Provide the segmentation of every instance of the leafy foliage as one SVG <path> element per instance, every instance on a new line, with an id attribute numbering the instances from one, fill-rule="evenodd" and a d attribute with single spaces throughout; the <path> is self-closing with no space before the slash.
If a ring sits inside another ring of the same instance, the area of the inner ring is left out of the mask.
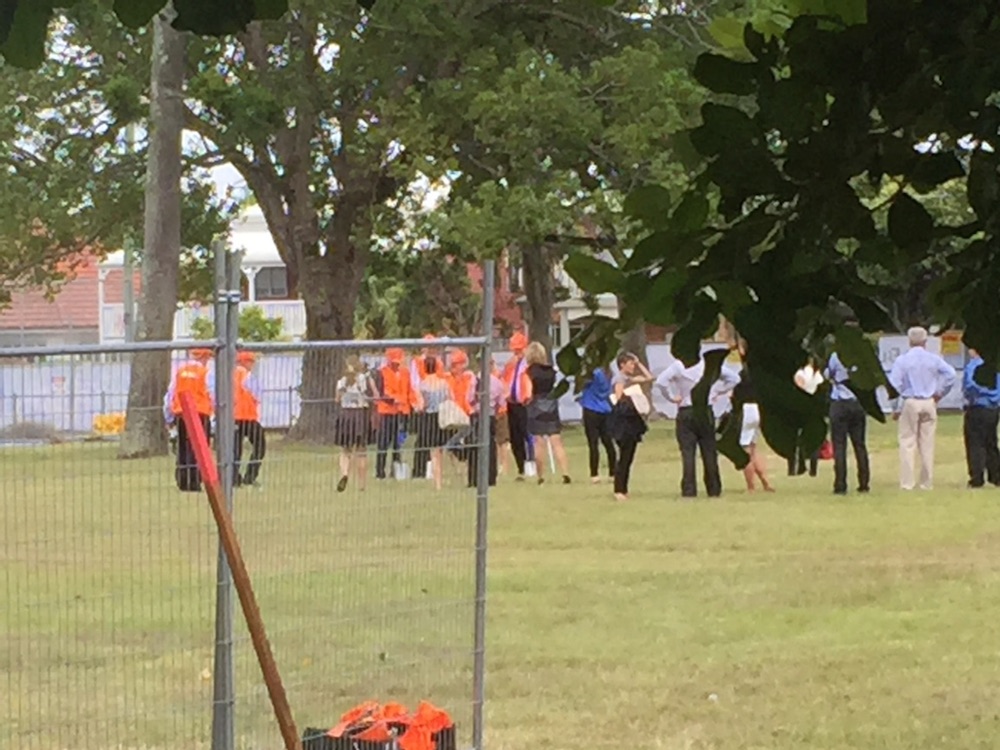
<path id="1" fill-rule="evenodd" d="M 125 26 L 135 28 L 146 26 L 155 15 L 171 5 L 176 13 L 173 25 L 179 30 L 212 36 L 224 36 L 241 30 L 254 20 L 280 18 L 288 9 L 288 0 L 113 0 L 114 12 Z M 18 67 L 30 69 L 41 66 L 45 58 L 45 48 L 48 32 L 61 4 L 56 0 L 6 0 L 0 11 L 0 53 L 6 62 Z M 110 4 L 101 0 L 104 6 Z"/>
<path id="2" fill-rule="evenodd" d="M 724 314 L 750 343 L 768 443 L 788 456 L 800 428 L 810 449 L 822 440 L 823 403 L 796 390 L 791 377 L 810 349 L 819 354 L 826 335 L 837 333 L 837 345 L 858 359 L 863 403 L 881 420 L 871 389 L 886 382 L 875 357 L 841 331 L 844 309 L 857 316 L 866 332 L 893 328 L 893 320 L 881 300 L 899 291 L 893 283 L 947 249 L 949 259 L 928 294 L 934 319 L 965 324 L 965 342 L 981 351 L 992 368 L 1000 358 L 1000 247 L 998 243 L 1000 63 L 989 51 L 1000 42 L 1000 17 L 992 3 L 968 1 L 945 5 L 927 0 L 903 0 L 891 3 L 801 1 L 795 4 L 788 28 L 744 26 L 741 41 L 722 59 L 717 52 L 704 54 L 694 68 L 694 76 L 716 96 L 702 108 L 702 122 L 687 135 L 706 162 L 684 199 L 700 206 L 683 222 L 675 211 L 668 229 L 657 219 L 620 281 L 626 298 L 651 319 L 682 326 L 675 339 L 675 354 L 687 355 L 713 315 Z M 963 183 L 972 214 L 952 225 L 934 205 L 946 184 Z M 878 205 L 865 200 L 873 189 L 886 195 Z"/>
<path id="3" fill-rule="evenodd" d="M 282 317 L 268 317 L 261 307 L 254 305 L 250 305 L 242 308 L 239 313 L 238 334 L 241 341 L 254 343 L 277 341 L 282 338 L 283 322 Z M 209 317 L 199 317 L 193 321 L 191 326 L 192 336 L 198 340 L 208 340 L 215 338 L 215 330 L 214 323 Z"/>
<path id="4" fill-rule="evenodd" d="M 134 143 L 127 138 L 129 126 L 143 121 L 149 74 L 149 41 L 144 34 L 124 34 L 113 17 L 97 3 L 80 3 L 63 18 L 46 61 L 36 71 L 5 68 L 0 83 L 0 150 L 0 276 L 8 285 L 43 286 L 59 279 L 64 261 L 85 248 L 101 253 L 121 247 L 130 240 L 137 246 L 142 235 L 143 185 L 147 145 L 144 132 L 136 126 Z M 183 244 L 194 249 L 209 246 L 213 237 L 224 231 L 233 206 L 217 199 L 207 173 L 191 164 L 183 187 Z M 196 297 L 200 281 L 189 277 L 185 290 Z M 0 306 L 6 301 L 6 290 L 0 293 Z"/>

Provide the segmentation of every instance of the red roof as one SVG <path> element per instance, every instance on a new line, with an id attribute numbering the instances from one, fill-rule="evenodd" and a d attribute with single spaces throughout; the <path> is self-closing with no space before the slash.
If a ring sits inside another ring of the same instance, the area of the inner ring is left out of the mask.
<path id="1" fill-rule="evenodd" d="M 54 297 L 50 300 L 41 288 L 12 291 L 10 305 L 0 310 L 0 329 L 7 330 L 23 329 L 27 330 L 79 328 L 99 328 L 99 257 L 90 253 L 86 253 L 61 267 L 67 278 L 57 286 Z M 110 270 L 105 281 L 105 303 L 121 303 L 123 299 L 122 270 Z M 136 295 L 139 294 L 139 273 L 136 277 Z"/>

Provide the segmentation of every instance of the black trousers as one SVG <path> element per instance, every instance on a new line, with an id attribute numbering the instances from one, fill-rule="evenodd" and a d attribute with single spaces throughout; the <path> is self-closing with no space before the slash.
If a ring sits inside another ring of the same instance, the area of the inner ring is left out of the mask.
<path id="1" fill-rule="evenodd" d="M 616 462 L 613 462 L 614 470 L 614 492 L 618 494 L 628 494 L 628 489 L 631 469 L 636 453 L 639 440 L 633 438 L 616 441 L 619 453 Z"/>
<path id="2" fill-rule="evenodd" d="M 610 414 L 600 413 L 584 408 L 583 413 L 583 423 L 588 447 L 590 475 L 593 479 L 599 476 L 600 451 L 600 445 L 603 444 L 608 459 L 609 471 L 609 476 L 614 477 L 616 473 L 616 452 L 615 443 L 608 432 L 608 425 Z"/>
<path id="3" fill-rule="evenodd" d="M 376 439 L 377 450 L 376 463 L 376 478 L 381 479 L 386 479 L 387 452 L 391 446 L 392 452 L 392 459 L 394 463 L 401 461 L 401 456 L 398 444 L 399 435 L 405 427 L 408 419 L 406 415 L 379 415 L 378 427 Z"/>
<path id="4" fill-rule="evenodd" d="M 266 453 L 266 439 L 264 431 L 260 423 L 255 420 L 237 420 L 234 444 L 234 486 L 249 485 L 254 485 L 258 479 L 262 463 Z M 241 478 L 241 465 L 244 439 L 250 442 L 252 450 L 245 475 Z"/>
<path id="5" fill-rule="evenodd" d="M 412 427 L 416 435 L 413 458 L 412 479 L 425 479 L 427 475 L 427 469 L 430 459 L 429 435 L 430 431 L 425 428 L 427 424 L 426 420 L 421 418 L 427 415 L 418 413 L 413 416 Z"/>
<path id="6" fill-rule="evenodd" d="M 471 433 L 466 442 L 469 447 L 467 466 L 467 482 L 469 487 L 476 487 L 478 483 L 478 471 L 480 456 L 479 431 L 480 415 L 473 415 L 471 422 Z M 498 469 L 498 449 L 496 441 L 496 417 L 490 417 L 489 432 L 489 442 L 486 448 L 488 455 L 489 466 L 488 473 L 488 482 L 489 486 L 497 485 Z"/>
<path id="7" fill-rule="evenodd" d="M 511 449 L 513 453 L 519 476 L 524 476 L 526 458 L 527 454 L 528 426 L 527 409 L 525 405 L 511 402 L 508 405 L 508 420 L 510 435 Z"/>
<path id="8" fill-rule="evenodd" d="M 176 424 L 177 432 L 175 481 L 179 489 L 186 492 L 200 492 L 202 488 L 202 479 L 185 421 L 182 417 L 178 415 Z M 211 441 L 211 421 L 208 415 L 200 415 L 201 420 L 206 437 Z"/>
<path id="9" fill-rule="evenodd" d="M 847 443 L 849 438 L 853 449 L 857 466 L 859 491 L 866 492 L 870 487 L 870 469 L 869 458 L 866 442 L 866 428 L 867 416 L 861 404 L 856 399 L 831 401 L 830 410 L 831 440 L 834 454 L 834 493 L 845 493 L 847 489 Z"/>
<path id="10" fill-rule="evenodd" d="M 677 438 L 682 457 L 682 471 L 681 492 L 684 497 L 697 497 L 696 454 L 700 451 L 703 465 L 704 481 L 708 496 L 717 497 L 721 495 L 722 488 L 718 460 L 715 425 L 711 420 L 699 419 L 693 407 L 682 407 L 679 411 L 676 423 Z"/>
<path id="11" fill-rule="evenodd" d="M 984 476 L 991 484 L 1000 486 L 1000 453 L 997 434 L 1000 409 L 986 407 L 967 407 L 964 414 L 964 436 L 969 477 L 969 486 L 980 487 L 984 485 Z"/>

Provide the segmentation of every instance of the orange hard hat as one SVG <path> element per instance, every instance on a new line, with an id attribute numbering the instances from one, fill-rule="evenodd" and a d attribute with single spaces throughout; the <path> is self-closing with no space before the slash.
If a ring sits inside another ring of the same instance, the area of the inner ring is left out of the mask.
<path id="1" fill-rule="evenodd" d="M 212 350 L 204 348 L 197 348 L 190 351 L 191 355 L 194 359 L 199 360 L 206 360 L 212 358 L 214 354 Z"/>
<path id="2" fill-rule="evenodd" d="M 468 356 L 463 350 L 455 350 L 449 353 L 449 361 L 451 366 L 463 365 L 467 365 L 469 360 Z"/>
<path id="3" fill-rule="evenodd" d="M 423 335 L 423 340 L 428 341 L 432 341 L 436 339 L 438 337 L 434 334 L 430 333 Z"/>
<path id="4" fill-rule="evenodd" d="M 405 354 L 403 349 L 394 347 L 386 349 L 385 355 L 388 362 L 400 364 L 405 360 Z"/>
<path id="5" fill-rule="evenodd" d="M 257 360 L 257 356 L 254 352 L 241 350 L 237 352 L 236 357 L 237 361 L 241 363 L 253 363 Z"/>
<path id="6" fill-rule="evenodd" d="M 520 332 L 516 332 L 511 336 L 509 348 L 513 352 L 523 351 L 527 347 L 528 341 L 524 334 Z"/>

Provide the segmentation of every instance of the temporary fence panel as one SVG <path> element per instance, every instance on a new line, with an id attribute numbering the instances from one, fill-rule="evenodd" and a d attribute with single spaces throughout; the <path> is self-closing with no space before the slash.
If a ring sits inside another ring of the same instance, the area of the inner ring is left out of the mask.
<path id="1" fill-rule="evenodd" d="M 235 494 L 235 520 L 288 695 L 301 727 L 332 727 L 343 711 L 366 699 L 400 702 L 411 707 L 426 699 L 452 713 L 463 748 L 472 740 L 473 625 L 475 578 L 476 485 L 480 443 L 474 427 L 443 429 L 436 409 L 400 415 L 392 402 L 372 402 L 368 409 L 348 410 L 334 403 L 338 380 L 360 390 L 382 375 L 385 347 L 373 341 L 334 348 L 303 343 L 297 352 L 260 352 L 255 368 L 263 372 L 290 357 L 314 356 L 312 383 L 303 384 L 304 406 L 289 440 L 274 439 L 268 446 L 257 485 L 241 487 Z M 247 630 L 238 623 L 235 649 L 237 746 L 249 748 L 277 746 L 278 738 Z M 450 392 L 450 371 L 413 390 L 428 407 Z M 450 347 L 449 357 L 462 348 L 475 369 L 483 347 Z M 409 374 L 421 352 L 409 349 L 401 369 Z M 357 374 L 355 358 L 375 363 L 367 374 Z M 247 440 L 243 453 L 243 478 L 251 445 Z M 267 410 L 269 396 L 264 394 L 262 408 Z"/>
<path id="2" fill-rule="evenodd" d="M 120 457 L 133 359 L 169 349 L 174 368 L 187 359 L 183 344 L 138 343 L 109 346 L 0 350 L 0 466 L 5 480 L 0 495 L 0 576 L 4 606 L 0 622 L 0 747 L 23 750 L 139 748 L 173 750 L 279 747 L 280 739 L 204 495 L 177 490 L 174 454 Z M 212 432 L 237 530 L 266 626 L 299 727 L 332 727 L 342 712 L 368 698 L 410 704 L 426 699 L 453 714 L 461 747 L 482 747 L 484 685 L 486 522 L 491 422 L 473 417 L 468 425 L 445 426 L 436 415 L 381 416 L 377 398 L 359 417 L 335 404 L 336 385 L 351 354 L 379 370 L 389 346 L 403 346 L 407 371 L 426 342 L 319 342 L 257 346 L 262 418 L 287 413 L 288 437 L 245 428 L 236 378 L 226 376 L 237 355 L 232 326 L 222 326 L 210 375 L 217 385 Z M 488 373 L 490 335 L 436 343 L 455 361 L 462 350 L 476 376 Z M 149 414 L 155 431 L 162 429 L 163 390 L 151 389 L 128 409 L 131 418 Z M 492 284 L 486 284 L 484 330 L 492 329 Z M 488 405 L 491 377 L 478 378 L 477 400 Z M 430 386 L 461 382 L 470 377 L 455 370 Z M 250 437 L 267 439 L 265 455 L 254 456 Z M 239 297 L 223 290 L 219 305 L 234 308 Z M 424 404 L 439 398 L 425 382 Z M 423 451 L 441 476 L 424 469 Z M 247 462 L 262 458 L 256 478 Z"/>
<path id="3" fill-rule="evenodd" d="M 123 425 L 127 385 L 112 375 L 127 372 L 134 354 L 124 354 L 119 365 L 101 370 L 100 385 L 109 395 L 103 412 L 67 412 L 68 373 L 77 373 L 76 386 L 87 387 L 95 365 L 82 356 L 68 356 L 48 365 L 4 363 L 4 384 L 17 383 L 21 406 L 18 420 L 0 430 L 0 536 L 0 747 L 21 750 L 52 750 L 56 748 L 207 748 L 206 718 L 210 713 L 216 543 L 211 516 L 201 496 L 179 494 L 173 482 L 172 456 L 120 460 L 117 434 Z M 133 406 L 162 420 L 162 395 Z"/>

